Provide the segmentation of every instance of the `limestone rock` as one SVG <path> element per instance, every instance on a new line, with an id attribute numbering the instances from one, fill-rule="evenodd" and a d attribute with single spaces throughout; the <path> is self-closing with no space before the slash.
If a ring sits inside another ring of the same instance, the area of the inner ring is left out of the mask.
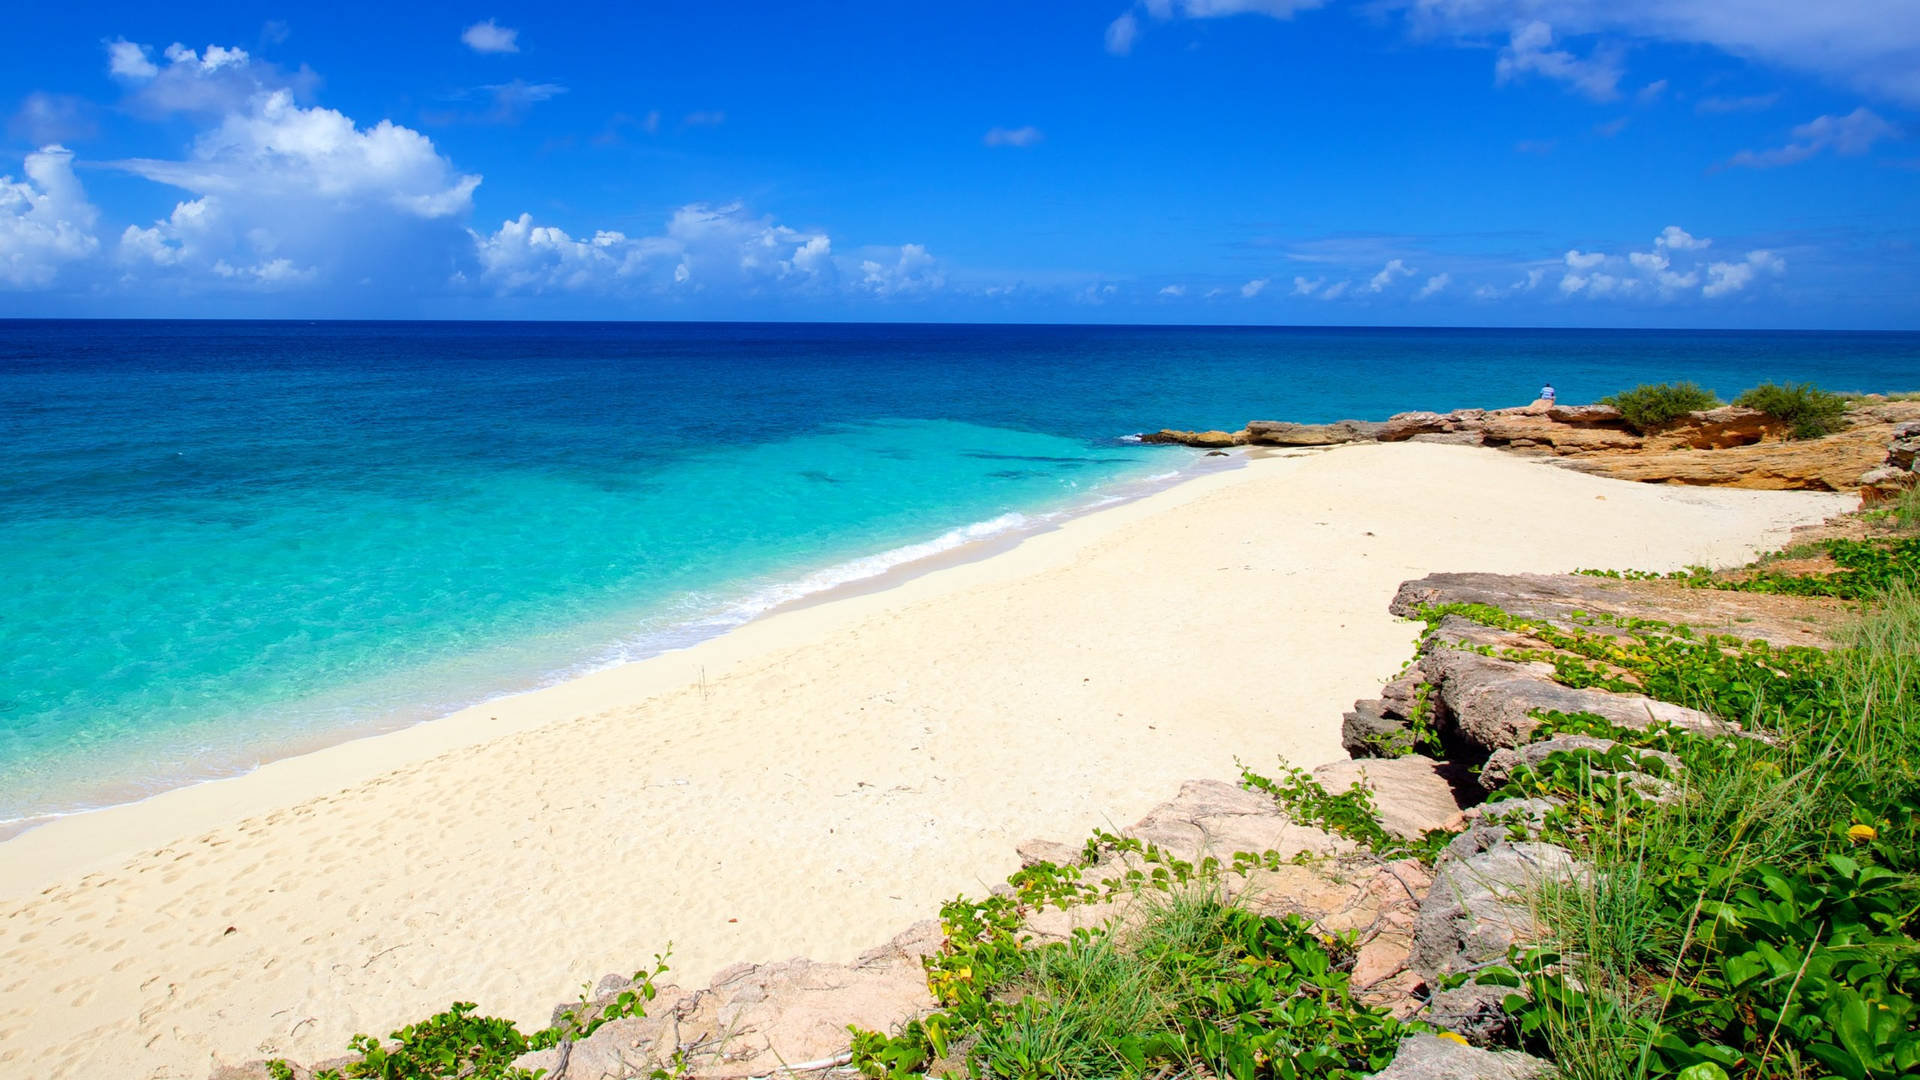
<path id="1" fill-rule="evenodd" d="M 1574 612 L 1642 618 L 1688 625 L 1699 631 L 1783 645 L 1827 646 L 1832 643 L 1822 627 L 1844 617 L 1845 606 L 1826 599 L 1686 588 L 1676 582 L 1628 580 L 1576 574 L 1537 574 L 1441 573 L 1402 583 L 1390 605 L 1392 614 L 1415 619 L 1424 605 L 1483 604 L 1522 618 L 1547 622 L 1565 628 L 1575 627 Z M 1589 633 L 1608 633 L 1606 626 L 1583 626 Z M 1451 618 L 1441 623 L 1444 638 L 1455 624 Z"/>
<path id="2" fill-rule="evenodd" d="M 1466 970 L 1505 956 L 1510 947 L 1532 940 L 1536 929 L 1526 893 L 1544 881 L 1571 879 L 1578 870 L 1572 856 L 1563 848 L 1543 843 L 1502 841 L 1468 858 L 1443 862 L 1419 911 L 1410 966 L 1433 986 L 1447 973 Z"/>
<path id="3" fill-rule="evenodd" d="M 1536 742 L 1495 751 L 1482 766 L 1479 775 L 1479 783 L 1489 792 L 1497 790 L 1510 780 L 1514 771 L 1522 765 L 1537 767 L 1554 753 L 1591 750 L 1604 754 L 1620 744 L 1612 740 L 1574 734 L 1564 734 Z M 1678 758 L 1666 752 L 1651 750 L 1635 750 L 1636 755 L 1642 759 L 1653 758 L 1662 763 L 1668 776 L 1678 773 L 1682 767 Z M 1650 795 L 1661 793 L 1665 785 L 1651 784 L 1643 790 Z"/>
<path id="4" fill-rule="evenodd" d="M 1382 424 L 1376 435 L 1378 440 L 1384 442 L 1405 441 L 1416 435 L 1448 432 L 1456 429 L 1448 416 L 1439 413 L 1415 411 L 1396 414 Z"/>
<path id="5" fill-rule="evenodd" d="M 1156 444 L 1175 444 L 1201 448 L 1220 448 L 1246 444 L 1246 432 L 1227 432 L 1219 430 L 1197 431 L 1186 431 L 1170 429 L 1164 429 L 1156 432 L 1143 434 L 1138 437 L 1143 443 Z"/>
<path id="6" fill-rule="evenodd" d="M 1356 442 L 1373 441 L 1385 424 L 1352 420 L 1343 420 L 1330 424 L 1305 424 L 1275 421 L 1252 421 L 1246 427 L 1247 442 L 1258 445 L 1309 446 L 1334 445 Z"/>
<path id="7" fill-rule="evenodd" d="M 1342 747 L 1354 758 L 1392 757 L 1398 751 L 1412 748 L 1412 736 L 1405 717 L 1387 715 L 1385 701 L 1363 700 L 1355 703 L 1354 709 L 1344 713 L 1342 727 Z"/>
<path id="8" fill-rule="evenodd" d="M 1886 465 L 1913 472 L 1916 467 L 1916 458 L 1920 456 L 1920 421 L 1899 424 L 1891 431 L 1887 456 L 1884 461 Z"/>
<path id="9" fill-rule="evenodd" d="M 1649 432 L 1646 444 L 1649 449 L 1722 449 L 1784 438 L 1789 426 L 1765 412 L 1736 406 L 1723 406 L 1713 409 L 1690 413 Z"/>
<path id="10" fill-rule="evenodd" d="M 1391 1066 L 1371 1076 L 1370 1080 L 1544 1080 L 1556 1074 L 1550 1063 L 1519 1051 L 1494 1051 L 1466 1045 L 1436 1035 L 1416 1034 L 1402 1040 Z"/>
<path id="11" fill-rule="evenodd" d="M 1478 430 L 1459 430 L 1443 432 L 1422 432 L 1411 435 L 1406 441 L 1450 445 L 1480 446 L 1484 444 L 1484 433 Z"/>
<path id="12" fill-rule="evenodd" d="M 1479 800 L 1479 792 L 1466 768 L 1415 754 L 1396 758 L 1338 761 L 1313 769 L 1313 777 L 1330 793 L 1344 792 L 1357 783 L 1371 790 L 1384 829 L 1404 839 L 1417 839 L 1431 829 L 1458 829 L 1462 823 L 1461 809 Z"/>
<path id="13" fill-rule="evenodd" d="M 1185 782 L 1175 800 L 1157 807 L 1126 833 L 1157 846 L 1173 857 L 1196 863 L 1210 855 L 1227 864 L 1237 852 L 1260 853 L 1275 849 L 1284 858 L 1300 853 L 1332 854 L 1353 849 L 1352 843 L 1318 829 L 1297 825 L 1284 815 L 1269 796 L 1215 780 L 1197 780 Z"/>
<path id="14" fill-rule="evenodd" d="M 1663 723 L 1703 734 L 1731 734 L 1739 729 L 1702 712 L 1637 695 L 1565 687 L 1553 680 L 1551 666 L 1541 663 L 1524 664 L 1442 647 L 1430 653 L 1424 662 L 1438 674 L 1441 695 L 1448 707 L 1448 730 L 1488 753 L 1525 743 L 1540 723 L 1531 714 L 1537 711 L 1592 712 L 1618 726 L 1640 731 Z"/>

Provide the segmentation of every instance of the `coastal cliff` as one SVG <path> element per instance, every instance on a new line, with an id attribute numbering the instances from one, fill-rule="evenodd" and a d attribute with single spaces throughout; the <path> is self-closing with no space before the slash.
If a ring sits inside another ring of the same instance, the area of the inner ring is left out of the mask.
<path id="1" fill-rule="evenodd" d="M 1689 413 L 1643 432 L 1636 430 L 1614 406 L 1539 403 L 1519 408 L 1399 413 L 1382 422 L 1344 420 L 1326 425 L 1257 420 L 1234 432 L 1164 430 L 1141 435 L 1142 442 L 1215 449 L 1235 446 L 1321 447 L 1370 442 L 1429 442 L 1489 447 L 1544 457 L 1576 470 L 1631 481 L 1778 490 L 1858 491 L 1871 502 L 1913 486 L 1915 450 L 1920 444 L 1920 402 L 1868 398 L 1861 399 L 1844 413 L 1842 429 L 1819 438 L 1791 440 L 1791 425 L 1757 409 L 1726 406 Z"/>

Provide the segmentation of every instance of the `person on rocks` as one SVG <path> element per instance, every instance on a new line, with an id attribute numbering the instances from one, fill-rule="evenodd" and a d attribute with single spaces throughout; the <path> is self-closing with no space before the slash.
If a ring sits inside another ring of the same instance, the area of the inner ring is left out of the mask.
<path id="1" fill-rule="evenodd" d="M 1554 387 L 1550 383 L 1543 386 L 1539 394 L 1539 399 L 1551 405 L 1555 402 L 1556 394 Z"/>

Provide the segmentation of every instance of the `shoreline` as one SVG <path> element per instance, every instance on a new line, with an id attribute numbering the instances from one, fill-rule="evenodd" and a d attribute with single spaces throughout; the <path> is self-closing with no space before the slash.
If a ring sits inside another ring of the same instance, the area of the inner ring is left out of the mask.
<path id="1" fill-rule="evenodd" d="M 1174 469 L 1113 482 L 1114 494 L 1090 493 L 1055 509 L 1007 512 L 1024 518 L 1023 522 L 898 562 L 890 562 L 873 572 L 806 591 L 730 622 L 725 612 L 747 603 L 764 591 L 801 588 L 814 578 L 918 548 L 938 545 L 949 537 L 991 524 L 1000 518 L 960 526 L 923 541 L 833 562 L 814 571 L 759 587 L 721 609 L 721 614 L 704 616 L 659 632 L 661 636 L 687 640 L 615 659 L 583 658 L 573 664 L 526 678 L 525 685 L 453 707 L 419 707 L 276 743 L 246 766 L 227 772 L 157 782 L 162 786 L 125 792 L 125 797 L 106 796 L 100 803 L 0 820 L 0 849 L 15 839 L 58 821 L 139 806 L 179 790 L 240 780 L 276 762 L 300 758 L 351 743 L 380 739 L 423 724 L 435 723 L 608 671 L 690 649 L 763 619 L 856 596 L 885 591 L 921 575 L 1010 551 L 1032 536 L 1057 529 L 1065 522 L 1143 499 L 1195 478 L 1237 468 L 1265 452 L 1243 450 L 1217 465 L 1200 456 L 1176 463 Z M 601 651 L 626 651 L 618 642 L 596 646 Z M 0 899 L 9 894 L 8 884 L 0 881 Z"/>
<path id="2" fill-rule="evenodd" d="M 0 1064 L 44 1075 L 203 1075 L 208 1064 L 282 1054 L 310 1060 L 337 1052 L 349 1034 L 413 1020 L 457 997 L 526 1022 L 572 990 L 676 941 L 673 981 L 696 985 L 726 962 L 787 956 L 849 957 L 959 891 L 976 891 L 1012 870 L 1017 842 L 1133 820 L 1185 778 L 1230 775 L 1232 758 L 1312 762 L 1340 756 L 1337 715 L 1405 661 L 1412 629 L 1383 611 L 1395 583 L 1433 569 L 1552 570 L 1602 564 L 1657 569 L 1740 559 L 1852 501 L 1831 495 L 1664 488 L 1597 479 L 1483 449 L 1413 444 L 1263 459 L 1064 521 L 1001 552 L 934 568 L 885 588 L 775 612 L 696 646 L 123 807 L 58 820 L 0 844 L 0 962 L 20 973 L 0 991 Z"/>

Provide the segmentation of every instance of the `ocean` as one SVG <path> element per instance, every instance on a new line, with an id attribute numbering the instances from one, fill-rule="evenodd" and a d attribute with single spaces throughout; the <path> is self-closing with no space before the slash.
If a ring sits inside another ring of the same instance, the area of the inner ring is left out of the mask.
<path id="1" fill-rule="evenodd" d="M 400 725 L 709 637 L 777 606 L 981 539 L 1014 536 L 1218 463 L 1186 448 L 1142 446 L 1126 436 L 1163 427 L 1236 429 L 1249 419 L 1381 418 L 1401 410 L 1525 404 L 1544 381 L 1573 403 L 1642 382 L 1691 378 L 1727 396 L 1762 380 L 1810 380 L 1833 389 L 1911 388 L 1920 369 L 1920 334 L 768 324 L 0 321 L 0 828 L 245 771 L 263 760 Z"/>

